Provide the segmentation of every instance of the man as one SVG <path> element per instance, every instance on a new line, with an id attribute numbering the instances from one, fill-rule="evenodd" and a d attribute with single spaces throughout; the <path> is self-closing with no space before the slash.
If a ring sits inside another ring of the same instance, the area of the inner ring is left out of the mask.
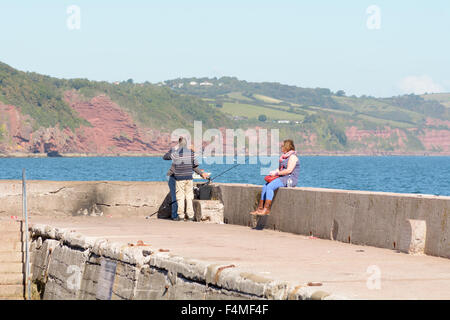
<path id="1" fill-rule="evenodd" d="M 193 179 L 192 175 L 194 171 L 200 175 L 203 179 L 207 179 L 208 175 L 202 172 L 198 167 L 199 165 L 195 157 L 195 153 L 191 149 L 187 148 L 187 142 L 184 137 L 180 137 L 177 146 L 166 153 L 163 157 L 164 160 L 172 160 L 172 165 L 167 175 L 169 176 L 169 185 L 172 201 L 172 214 L 171 216 L 174 221 L 179 221 L 184 219 L 185 200 L 186 198 L 186 213 L 188 217 L 186 221 L 193 221 L 194 219 L 193 203 L 192 202 L 194 197 L 193 192 Z"/>

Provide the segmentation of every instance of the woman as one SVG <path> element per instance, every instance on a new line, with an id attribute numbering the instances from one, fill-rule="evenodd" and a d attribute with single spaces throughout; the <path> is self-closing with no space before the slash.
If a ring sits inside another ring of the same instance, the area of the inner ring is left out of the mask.
<path id="1" fill-rule="evenodd" d="M 262 215 L 260 216 L 269 215 L 274 194 L 274 191 L 281 187 L 294 187 L 297 185 L 300 168 L 299 160 L 296 153 L 294 144 L 292 140 L 284 140 L 281 150 L 283 154 L 281 154 L 279 168 L 275 171 L 270 172 L 270 176 L 279 176 L 276 179 L 264 185 L 257 210 L 249 213 L 253 215 Z"/>

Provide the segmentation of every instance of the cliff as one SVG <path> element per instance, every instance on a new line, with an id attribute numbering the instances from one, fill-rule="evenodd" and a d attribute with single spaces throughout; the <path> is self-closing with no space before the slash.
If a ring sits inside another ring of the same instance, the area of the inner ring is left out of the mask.
<path id="1" fill-rule="evenodd" d="M 95 82 L 84 79 L 65 80 L 16 70 L 0 62 L 0 156 L 61 154 L 124 155 L 161 154 L 167 150 L 173 129 L 185 128 L 191 131 L 195 120 L 202 121 L 203 129 L 218 128 L 224 136 L 226 128 L 256 129 L 280 129 L 280 140 L 290 138 L 294 140 L 301 154 L 387 154 L 450 155 L 450 109 L 447 105 L 446 95 L 420 97 L 412 95 L 388 98 L 356 97 L 337 96 L 328 89 L 308 89 L 271 83 L 260 84 L 243 82 L 233 78 L 223 78 L 210 81 L 208 86 L 191 85 L 183 79 L 156 85 L 148 83 L 136 84 L 129 81 L 120 83 Z"/>

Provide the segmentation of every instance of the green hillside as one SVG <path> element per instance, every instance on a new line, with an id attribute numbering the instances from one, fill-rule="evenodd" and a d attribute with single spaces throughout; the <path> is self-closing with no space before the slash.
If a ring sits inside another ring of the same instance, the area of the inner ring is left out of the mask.
<path id="1" fill-rule="evenodd" d="M 58 124 L 63 127 L 75 128 L 84 123 L 63 99 L 62 91 L 65 83 L 64 81 L 33 73 L 27 73 L 16 70 L 5 64 L 0 63 L 0 100 L 4 103 L 19 106 L 22 113 L 30 115 L 35 121 L 34 125 L 36 130 L 39 126 L 48 127 L 53 127 Z"/>
<path id="2" fill-rule="evenodd" d="M 392 151 L 399 147 L 397 135 L 387 139 L 367 137 L 362 141 L 350 141 L 346 135 L 346 130 L 350 127 L 366 130 L 400 129 L 407 138 L 404 143 L 409 151 L 420 151 L 426 149 L 417 137 L 427 129 L 450 130 L 442 125 L 431 126 L 426 124 L 427 117 L 443 120 L 450 120 L 450 94 L 408 95 L 385 98 L 347 96 L 342 90 L 335 92 L 325 88 L 302 88 L 274 83 L 255 83 L 244 81 L 232 77 L 212 78 L 190 78 L 170 80 L 159 84 L 143 83 L 134 83 L 131 79 L 118 83 L 98 82 L 85 79 L 59 79 L 34 73 L 20 71 L 0 62 L 0 102 L 18 106 L 22 113 L 30 116 L 34 129 L 41 127 L 77 128 L 82 124 L 89 125 L 62 99 L 66 90 L 74 90 L 84 99 L 89 99 L 102 94 L 106 95 L 132 116 L 135 121 L 144 127 L 158 129 L 169 132 L 177 128 L 192 128 L 194 120 L 202 121 L 204 129 L 221 127 L 246 129 L 257 126 L 280 129 L 280 138 L 293 138 L 300 143 L 314 135 L 314 150 L 337 150 L 342 151 L 363 149 L 370 145 L 378 150 Z M 6 127 L 0 129 L 0 139 L 5 133 Z"/>
<path id="3" fill-rule="evenodd" d="M 333 92 L 324 88 L 302 88 L 274 83 L 254 83 L 240 80 L 230 77 L 218 78 L 188 78 L 165 81 L 163 84 L 178 93 L 200 97 L 207 101 L 212 109 L 219 109 L 228 114 L 243 127 L 249 123 L 279 127 L 283 136 L 297 137 L 301 140 L 301 133 L 316 134 L 319 146 L 328 150 L 345 150 L 364 147 L 364 143 L 376 143 L 382 150 L 391 151 L 397 147 L 393 141 L 374 140 L 368 139 L 363 142 L 350 144 L 346 138 L 345 133 L 346 127 L 355 126 L 360 129 L 373 130 L 382 130 L 386 127 L 393 129 L 401 129 L 407 137 L 406 145 L 412 151 L 424 150 L 424 147 L 415 135 L 426 127 L 426 117 L 436 118 L 443 120 L 450 120 L 450 110 L 447 106 L 450 101 L 450 95 L 443 94 L 422 96 L 408 95 L 386 98 L 346 96 L 344 91 Z"/>
<path id="4" fill-rule="evenodd" d="M 290 113 L 303 115 L 324 113 L 344 116 L 355 121 L 364 120 L 371 122 L 375 125 L 386 123 L 392 124 L 391 120 L 400 127 L 415 126 L 421 126 L 424 122 L 426 117 L 431 117 L 450 120 L 450 111 L 445 105 L 450 102 L 450 94 L 422 96 L 409 95 L 387 98 L 377 98 L 364 96 L 360 97 L 347 97 L 343 91 L 333 93 L 329 89 L 321 88 L 310 89 L 273 83 L 255 83 L 244 81 L 229 77 L 218 78 L 189 78 L 166 81 L 165 85 L 172 88 L 175 92 L 198 96 L 213 101 L 219 105 L 225 103 L 242 104 L 244 109 L 250 105 L 263 107 L 276 108 Z M 282 117 L 282 113 L 280 116 L 272 117 L 275 121 Z"/>
<path id="5" fill-rule="evenodd" d="M 445 106 L 449 108 L 450 108 L 450 93 L 439 93 L 435 94 L 426 94 L 421 96 L 423 99 L 428 100 L 426 101 L 432 100 L 436 101 Z"/>
<path id="6" fill-rule="evenodd" d="M 204 127 L 216 127 L 226 125 L 231 125 L 228 117 L 218 110 L 212 110 L 206 102 L 196 97 L 177 94 L 168 88 L 154 85 L 149 83 L 141 84 L 134 84 L 132 80 L 115 84 L 78 79 L 64 80 L 38 74 L 18 71 L 5 64 L 0 63 L 0 102 L 20 107 L 22 113 L 29 115 L 34 119 L 34 127 L 53 127 L 58 125 L 62 128 L 67 127 L 73 129 L 87 123 L 78 116 L 76 112 L 63 100 L 63 93 L 67 90 L 76 90 L 87 98 L 93 97 L 100 94 L 105 94 L 131 114 L 135 120 L 145 126 L 172 130 L 180 127 L 191 128 L 194 120 L 204 121 Z"/>

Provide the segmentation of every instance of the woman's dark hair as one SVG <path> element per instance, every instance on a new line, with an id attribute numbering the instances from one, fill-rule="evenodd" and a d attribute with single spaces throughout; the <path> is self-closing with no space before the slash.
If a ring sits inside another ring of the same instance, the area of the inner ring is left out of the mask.
<path id="1" fill-rule="evenodd" d="M 289 140 L 284 140 L 283 142 L 283 146 L 285 150 L 285 152 L 288 152 L 292 150 L 295 150 L 295 146 L 293 140 L 287 139 Z"/>

